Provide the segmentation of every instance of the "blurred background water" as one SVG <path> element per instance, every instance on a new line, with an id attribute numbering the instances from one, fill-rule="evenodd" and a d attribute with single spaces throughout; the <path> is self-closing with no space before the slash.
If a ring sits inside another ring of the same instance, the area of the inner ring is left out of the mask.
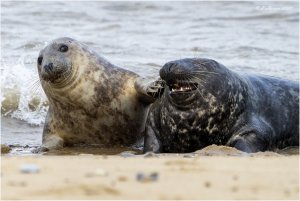
<path id="1" fill-rule="evenodd" d="M 297 1 L 293 2 L 192 2 L 99 2 L 82 1 L 72 2 L 68 1 L 48 2 L 29 1 L 25 2 L 8 1 L 1 3 L 1 67 L 1 137 L 2 143 L 34 146 L 41 143 L 42 128 L 48 107 L 47 99 L 39 86 L 36 66 L 36 62 L 39 51 L 52 40 L 58 37 L 66 36 L 74 38 L 85 43 L 113 63 L 119 66 L 133 71 L 143 76 L 157 74 L 161 66 L 168 61 L 188 57 L 205 57 L 214 59 L 234 70 L 271 75 L 297 81 L 299 80 L 299 6 Z"/>

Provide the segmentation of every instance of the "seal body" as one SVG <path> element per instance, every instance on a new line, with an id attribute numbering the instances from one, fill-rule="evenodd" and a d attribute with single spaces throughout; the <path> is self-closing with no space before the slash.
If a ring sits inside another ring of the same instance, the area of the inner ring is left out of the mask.
<path id="1" fill-rule="evenodd" d="M 165 82 L 164 92 L 161 97 L 151 106 L 146 124 L 145 135 L 145 146 L 144 151 L 165 152 L 192 152 L 212 144 L 231 146 L 246 152 L 252 152 L 281 149 L 290 146 L 299 146 L 299 83 L 272 77 L 242 74 L 235 73 L 224 66 L 213 60 L 205 59 L 183 59 L 166 63 L 160 71 L 160 76 Z"/>
<path id="2" fill-rule="evenodd" d="M 43 139 L 43 146 L 47 148 L 55 148 L 66 145 L 74 145 L 79 144 L 103 146 L 103 147 L 120 146 L 127 146 L 132 144 L 142 137 L 141 132 L 143 131 L 149 104 L 147 101 L 142 101 L 134 85 L 139 76 L 133 72 L 117 67 L 98 55 L 87 46 L 71 38 L 60 38 L 55 40 L 47 46 L 40 52 L 38 60 L 38 70 L 42 86 L 49 100 L 49 109 L 44 126 Z"/>

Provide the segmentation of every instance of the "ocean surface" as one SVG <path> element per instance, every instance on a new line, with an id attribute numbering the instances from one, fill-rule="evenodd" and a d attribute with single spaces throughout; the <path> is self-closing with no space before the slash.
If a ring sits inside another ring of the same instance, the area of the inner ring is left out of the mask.
<path id="1" fill-rule="evenodd" d="M 47 100 L 39 83 L 36 66 L 37 57 L 40 50 L 56 38 L 66 36 L 74 38 L 85 43 L 114 64 L 133 71 L 143 76 L 157 74 L 161 66 L 168 61 L 189 57 L 205 57 L 214 59 L 233 70 L 274 76 L 299 81 L 299 6 L 297 1 L 293 2 L 182 2 L 99 2 L 79 1 L 41 2 L 35 1 L 27 2 L 1 1 L 1 8 L 1 144 L 32 147 L 41 145 L 43 123 L 48 107 Z"/>

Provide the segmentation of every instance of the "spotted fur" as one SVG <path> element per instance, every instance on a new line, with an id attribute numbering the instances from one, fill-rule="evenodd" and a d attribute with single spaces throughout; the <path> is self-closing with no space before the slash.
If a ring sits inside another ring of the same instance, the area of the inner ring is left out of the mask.
<path id="1" fill-rule="evenodd" d="M 167 83 L 161 98 L 152 105 L 147 120 L 145 132 L 145 147 L 144 151 L 165 152 L 192 152 L 212 144 L 232 146 L 246 152 L 252 152 L 281 149 L 290 146 L 299 146 L 299 85 L 297 82 L 280 79 L 272 77 L 242 74 L 238 74 L 228 69 L 224 66 L 213 60 L 205 59 L 183 59 L 166 63 L 160 71 L 160 76 Z M 185 92 L 175 92 L 171 90 L 172 86 L 176 86 L 183 82 L 187 82 L 184 86 L 191 85 L 197 85 L 197 89 Z"/>
<path id="2" fill-rule="evenodd" d="M 104 147 L 121 146 L 128 146 L 134 143 L 141 138 L 148 109 L 150 103 L 146 103 L 141 100 L 134 86 L 136 81 L 139 76 L 133 72 L 117 67 L 98 55 L 87 46 L 71 38 L 60 38 L 55 40 L 42 50 L 39 57 L 42 62 L 38 65 L 38 69 L 42 86 L 48 98 L 50 107 L 47 116 L 43 134 L 43 145 L 47 148 L 56 148 L 61 146 L 81 144 L 90 145 L 96 145 Z M 64 52 L 60 52 L 59 47 L 63 44 L 68 46 L 68 51 Z M 51 70 L 47 69 L 48 63 L 52 63 Z"/>

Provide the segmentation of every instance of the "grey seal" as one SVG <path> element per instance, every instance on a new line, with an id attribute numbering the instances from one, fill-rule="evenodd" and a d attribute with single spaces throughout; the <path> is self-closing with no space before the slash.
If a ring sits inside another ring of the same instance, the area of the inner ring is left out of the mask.
<path id="1" fill-rule="evenodd" d="M 64 37 L 56 39 L 40 51 L 37 61 L 37 67 L 42 87 L 49 101 L 49 110 L 45 122 L 42 141 L 42 147 L 49 149 L 59 148 L 63 146 L 86 145 L 93 145 L 105 147 L 124 146 L 129 146 L 142 138 L 142 133 L 150 103 L 156 100 L 148 96 L 146 90 L 150 89 L 148 80 L 143 78 L 132 72 L 116 66 L 100 56 L 90 48 L 84 44 L 71 38 Z M 143 85 L 144 81 L 147 85 Z"/>
<path id="2" fill-rule="evenodd" d="M 164 91 L 161 96 L 151 107 L 148 116 L 145 131 L 145 144 L 144 151 L 163 152 L 192 152 L 213 144 L 230 146 L 246 152 L 253 152 L 282 149 L 291 146 L 299 146 L 299 82 L 286 80 L 268 76 L 239 73 L 230 70 L 223 65 L 214 60 L 202 58 L 187 58 L 166 63 L 160 71 L 160 77 L 165 82 Z"/>

